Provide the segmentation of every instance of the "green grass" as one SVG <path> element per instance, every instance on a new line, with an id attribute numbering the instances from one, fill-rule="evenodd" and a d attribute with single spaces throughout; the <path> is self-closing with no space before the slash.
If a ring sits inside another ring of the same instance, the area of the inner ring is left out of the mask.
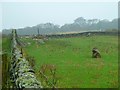
<path id="1" fill-rule="evenodd" d="M 11 43 L 10 36 L 6 36 L 2 38 L 2 43 L 1 41 L 2 45 L 2 51 L 4 52 L 8 52 L 6 53 L 10 54 L 11 47 Z"/>
<path id="2" fill-rule="evenodd" d="M 7 85 L 10 85 L 10 76 L 8 75 L 10 75 L 7 68 L 8 68 L 8 65 L 10 65 L 11 53 L 11 45 L 10 36 L 4 36 L 3 38 L 2 36 L 0 43 L 2 47 L 1 50 L 2 48 L 1 52 L 0 59 L 1 57 L 2 59 L 1 60 L 2 60 L 2 64 L 0 60 L 0 75 L 1 78 L 2 72 L 4 76 L 2 76 L 3 78 L 2 80 L 0 77 L 0 83 L 2 83 L 4 88 L 5 88 L 9 87 Z M 7 59 L 5 58 L 3 58 L 2 57 L 3 53 L 4 54 L 7 54 Z M 6 79 L 8 81 L 5 82 Z M 4 82 L 3 84 L 2 81 L 4 81 Z M 3 64 L 4 61 L 5 64 Z M 7 67 L 4 67 L 5 66 Z M 6 73 L 7 72 L 9 73 Z M 6 83 L 7 83 L 8 84 L 6 84 Z"/>
<path id="3" fill-rule="evenodd" d="M 55 39 L 50 39 L 43 44 L 39 44 L 34 41 L 31 39 L 25 39 L 24 37 L 23 41 L 27 42 L 31 42 L 31 45 L 27 45 L 24 49 L 27 54 L 34 57 L 36 61 L 35 67 L 37 78 L 41 81 L 40 75 L 38 74 L 39 72 L 40 66 L 44 64 L 51 64 L 56 65 L 57 71 L 57 75 L 58 79 L 57 86 L 59 88 L 106 88 L 117 87 L 118 85 L 118 40 L 117 36 L 96 36 L 86 37 L 82 36 L 84 37 L 67 38 Z M 101 53 L 102 58 L 98 59 L 91 58 L 92 53 L 91 51 L 93 47 L 97 47 Z"/>

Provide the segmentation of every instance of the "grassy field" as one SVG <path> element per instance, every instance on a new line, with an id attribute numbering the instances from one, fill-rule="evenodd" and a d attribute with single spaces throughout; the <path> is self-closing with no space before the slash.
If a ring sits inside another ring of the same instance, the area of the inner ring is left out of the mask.
<path id="1" fill-rule="evenodd" d="M 118 85 L 118 40 L 117 36 L 93 36 L 89 37 L 81 36 L 83 37 L 68 38 L 54 39 L 50 39 L 43 44 L 38 43 L 35 41 L 31 39 L 27 39 L 23 38 L 22 40 L 27 43 L 32 43 L 24 47 L 25 53 L 30 56 L 33 56 L 35 59 L 35 66 L 36 74 L 37 78 L 41 81 L 43 81 L 40 76 L 39 73 L 40 67 L 45 64 L 48 64 L 55 65 L 56 69 L 56 75 L 58 80 L 57 83 L 56 87 L 61 88 L 110 88 L 117 87 Z M 97 47 L 101 53 L 102 58 L 97 59 L 90 57 L 92 56 L 92 52 L 91 51 L 93 47 Z M 45 83 L 42 83 L 43 86 L 45 86 Z"/>
<path id="2" fill-rule="evenodd" d="M 5 63 L 8 63 L 9 63 L 11 58 L 11 45 L 10 36 L 5 36 L 1 38 L 2 51 L 1 54 L 0 58 L 1 58 L 3 59 L 0 59 L 5 61 L 4 62 L 6 61 L 4 60 L 2 57 L 2 54 L 7 54 L 7 61 L 9 61 Z M 7 80 L 5 79 L 7 78 L 8 81 L 5 82 L 9 83 L 9 79 L 11 78 L 7 77 L 6 78 L 5 76 L 9 76 L 9 74 L 8 73 L 4 73 L 4 72 L 8 71 L 2 67 L 4 67 L 3 62 L 3 61 L 1 62 L 3 63 L 0 63 L 1 64 L 0 67 L 0 74 L 1 76 L 0 77 L 2 76 L 2 80 L 1 77 L 0 80 L 0 82 Z M 5 83 L 3 83 L 3 86 L 7 86 L 7 84 Z M 2 72 L 3 72 L 3 76 L 4 75 L 3 77 L 2 75 Z M 3 71 L 2 71 L 2 70 L 3 70 Z"/>

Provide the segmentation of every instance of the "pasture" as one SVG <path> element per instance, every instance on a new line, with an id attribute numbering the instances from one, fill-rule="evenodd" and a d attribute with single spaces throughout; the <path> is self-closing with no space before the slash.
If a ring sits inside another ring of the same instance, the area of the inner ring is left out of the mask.
<path id="1" fill-rule="evenodd" d="M 1 38 L 1 47 L 2 47 L 1 49 L 3 49 L 1 50 L 1 55 L 0 58 L 2 58 L 1 60 L 3 61 L 0 61 L 0 63 L 1 65 L 0 65 L 0 74 L 1 76 L 0 77 L 2 77 L 2 79 L 0 78 L 0 81 L 2 83 L 2 87 L 9 87 L 6 85 L 9 84 L 10 85 L 10 78 L 9 78 L 9 73 L 7 68 L 8 68 L 8 64 L 10 64 L 10 59 L 11 59 L 11 40 L 10 40 L 11 39 L 10 36 L 4 36 Z M 8 56 L 5 58 L 5 57 L 3 58 L 3 55 L 6 54 Z M 7 81 L 7 84 L 6 84 Z M 5 62 L 3 63 L 3 62 Z M 3 75 L 3 76 L 2 76 Z"/>
<path id="2" fill-rule="evenodd" d="M 26 43 L 25 47 L 23 47 L 26 57 L 27 55 L 35 58 L 35 69 L 36 75 L 39 81 L 42 81 L 42 85 L 45 87 L 47 87 L 45 82 L 43 78 L 41 78 L 39 71 L 41 66 L 44 65 L 54 65 L 56 69 L 56 74 L 57 80 L 56 87 L 59 88 L 113 88 L 118 87 L 118 37 L 116 36 L 101 36 L 97 35 L 99 36 L 95 36 L 85 37 L 85 36 L 70 38 L 55 38 L 47 40 L 42 44 L 37 41 L 33 40 L 30 38 L 22 38 L 21 40 Z M 101 53 L 102 58 L 92 58 L 92 49 L 93 47 L 97 47 Z M 49 73 L 48 76 L 49 78 Z"/>

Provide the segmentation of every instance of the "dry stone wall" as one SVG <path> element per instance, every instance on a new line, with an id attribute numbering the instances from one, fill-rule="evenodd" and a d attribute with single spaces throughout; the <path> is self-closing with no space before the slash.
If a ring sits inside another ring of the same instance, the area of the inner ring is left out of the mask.
<path id="1" fill-rule="evenodd" d="M 34 70 L 32 69 L 29 63 L 25 58 L 22 53 L 23 53 L 20 48 L 17 42 L 17 37 L 16 30 L 13 30 L 12 33 L 12 47 L 11 54 L 12 52 L 11 65 L 10 72 L 11 76 L 11 80 L 12 80 L 14 84 L 14 88 L 19 88 L 19 90 L 22 90 L 26 88 L 36 88 L 37 90 L 42 88 L 41 83 L 36 79 Z"/>
<path id="2" fill-rule="evenodd" d="M 97 32 L 86 32 L 76 33 L 70 34 L 72 33 L 68 34 L 57 34 L 45 35 L 47 38 L 68 38 L 66 37 L 70 38 L 68 37 L 73 37 L 86 36 L 90 33 L 90 35 L 111 35 L 116 36 L 120 35 L 120 33 L 116 32 L 109 32 L 101 31 L 103 32 L 95 31 Z"/>

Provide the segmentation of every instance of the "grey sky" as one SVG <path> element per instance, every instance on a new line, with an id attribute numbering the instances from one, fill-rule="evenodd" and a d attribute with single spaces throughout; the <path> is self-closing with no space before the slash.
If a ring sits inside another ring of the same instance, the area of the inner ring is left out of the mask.
<path id="1" fill-rule="evenodd" d="M 45 23 L 50 22 L 56 24 L 62 25 L 66 23 L 72 23 L 75 19 L 79 17 L 83 17 L 86 19 L 98 18 L 99 19 L 107 19 L 111 20 L 118 17 L 118 3 L 116 2 L 80 2 L 76 3 L 68 2 L 61 2 L 57 3 L 51 2 L 50 3 L 46 2 L 45 3 L 39 2 L 34 3 L 32 2 L 24 2 L 20 3 L 16 2 L 10 2 L 8 3 L 2 3 L 2 23 L 3 29 L 8 28 L 19 28 L 29 26 L 33 26 L 41 23 Z"/>

